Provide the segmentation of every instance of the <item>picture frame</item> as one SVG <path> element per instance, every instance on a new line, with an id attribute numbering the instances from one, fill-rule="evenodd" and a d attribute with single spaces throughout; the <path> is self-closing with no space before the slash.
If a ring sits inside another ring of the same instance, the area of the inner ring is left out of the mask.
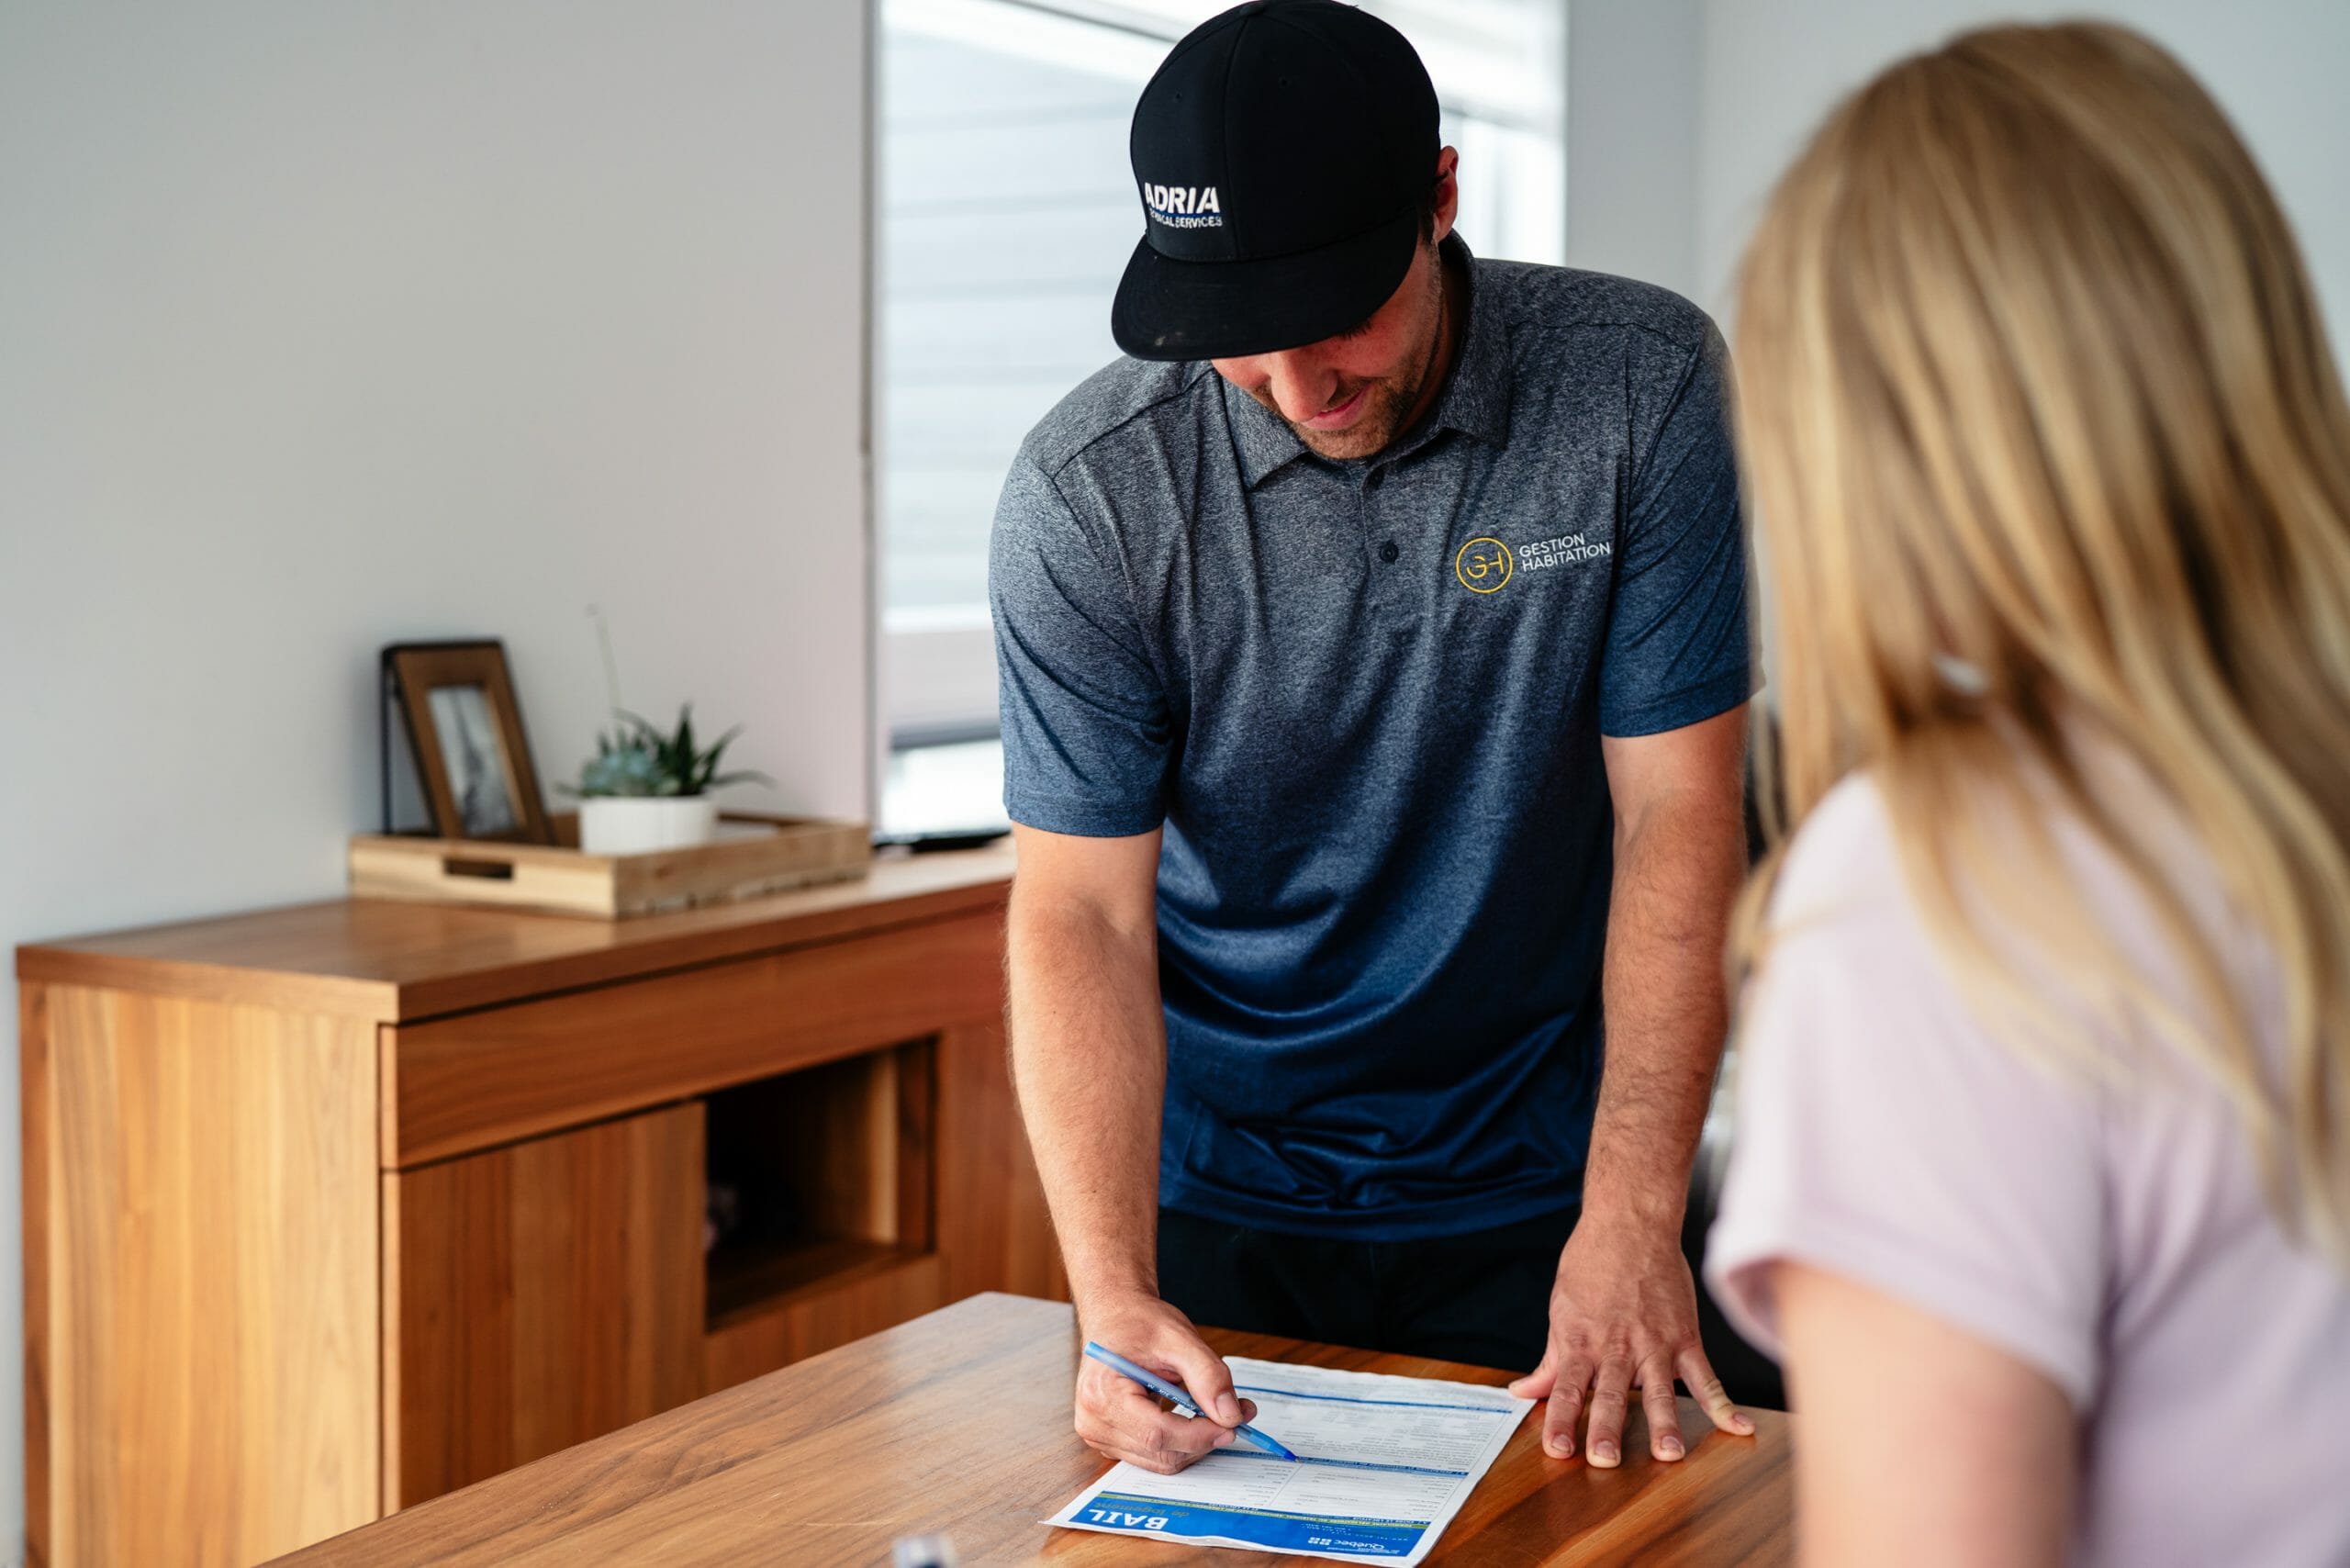
<path id="1" fill-rule="evenodd" d="M 435 836 L 550 846 L 554 842 L 501 641 L 483 639 L 395 644 L 383 649 L 382 660 L 386 696 L 396 700 Z"/>

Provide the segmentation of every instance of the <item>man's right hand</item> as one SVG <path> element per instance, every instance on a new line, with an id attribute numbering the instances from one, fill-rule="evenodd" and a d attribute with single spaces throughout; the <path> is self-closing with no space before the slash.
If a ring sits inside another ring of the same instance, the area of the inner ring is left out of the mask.
<path id="1" fill-rule="evenodd" d="M 1255 1417 L 1254 1403 L 1237 1396 L 1225 1362 L 1206 1345 L 1184 1314 L 1153 1295 L 1133 1291 L 1088 1302 L 1080 1314 L 1085 1337 L 1189 1392 L 1204 1414 L 1188 1418 L 1162 1408 L 1156 1395 L 1091 1358 L 1080 1359 L 1076 1382 L 1075 1428 L 1080 1439 L 1101 1454 L 1159 1473 L 1175 1473 L 1214 1450 L 1237 1441 L 1233 1428 Z"/>

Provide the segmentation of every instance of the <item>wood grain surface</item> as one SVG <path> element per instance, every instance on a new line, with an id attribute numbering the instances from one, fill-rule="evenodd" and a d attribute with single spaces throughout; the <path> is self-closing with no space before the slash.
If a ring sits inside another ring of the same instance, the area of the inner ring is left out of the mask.
<path id="1" fill-rule="evenodd" d="M 937 1226 L 946 1256 L 945 1302 L 992 1291 L 1066 1301 L 1068 1285 L 1042 1183 L 1018 1109 L 1009 1070 L 1006 1036 L 1000 1016 L 941 1033 L 934 1061 L 939 1080 L 935 1137 Z"/>
<path id="2" fill-rule="evenodd" d="M 868 823 L 722 812 L 720 822 L 736 827 L 711 843 L 624 855 L 580 853 L 577 812 L 553 817 L 554 845 L 513 844 L 397 834 L 355 834 L 348 846 L 348 886 L 353 896 L 478 904 L 613 920 L 721 902 L 863 876 L 869 868 L 872 853 Z"/>
<path id="3" fill-rule="evenodd" d="M 400 1022 L 522 999 L 1002 905 L 1014 864 L 1009 843 L 986 849 L 878 859 L 866 878 L 732 903 L 618 921 L 380 899 L 347 899 L 28 945 L 17 949 L 19 981 L 64 983 Z"/>
<path id="4" fill-rule="evenodd" d="M 899 1324 L 935 1308 L 944 1301 L 941 1256 L 889 1249 L 871 1251 L 857 1264 L 830 1272 L 820 1288 L 785 1293 L 759 1309 L 713 1326 L 703 1341 L 703 1388 L 724 1389 L 864 1337 L 877 1324 Z"/>
<path id="5" fill-rule="evenodd" d="M 28 1568 L 48 1568 L 50 1534 L 50 1430 L 48 1303 L 52 1285 L 49 1228 L 51 1103 L 48 1026 L 49 987 L 27 983 L 18 987 L 23 1327 L 23 1364 L 25 1383 L 27 1549 Z"/>
<path id="6" fill-rule="evenodd" d="M 242 1565 L 378 1515 L 380 1368 L 374 1027 L 350 1019 L 61 986 L 27 988 L 27 1144 L 28 1424 L 31 1551 L 36 1562 Z"/>
<path id="7" fill-rule="evenodd" d="M 470 1483 L 685 1403 L 703 1392 L 702 1104 L 695 1101 L 382 1178 L 386 1283 L 384 1321 L 386 1370 L 384 1506 L 387 1511 Z"/>
<path id="8" fill-rule="evenodd" d="M 871 880 L 619 924 L 503 911 L 351 900 L 18 950 L 28 1552 L 37 1568 L 151 1562 L 239 1567 L 375 1518 L 388 1510 L 852 1340 L 984 1288 L 1057 1297 L 1067 1288 L 1005 1071 L 999 937 L 1012 856 L 982 851 L 877 863 Z M 810 1157 L 786 1172 L 815 1224 L 809 1243 L 842 1242 L 858 1257 L 787 1256 L 713 1321 L 705 1296 L 702 1103 L 819 1062 L 792 1135 Z"/>
<path id="9" fill-rule="evenodd" d="M 863 1568 L 887 1562 L 891 1540 L 908 1533 L 948 1533 L 966 1564 L 1147 1565 L 1312 1562 L 1049 1529 L 1039 1523 L 1107 1468 L 1069 1429 L 1077 1343 L 1069 1308 L 1013 1296 L 979 1296 L 282 1559 L 302 1568 L 377 1568 L 426 1562 L 519 1568 L 781 1564 Z M 1533 1422 L 1522 1424 L 1430 1560 L 1457 1564 L 1641 1564 L 1655 1568 L 1783 1563 L 1791 1560 L 1790 1422 L 1764 1412 L 1750 1439 L 1711 1433 L 1684 1400 L 1690 1457 L 1673 1465 L 1650 1461 L 1638 1411 L 1627 1434 L 1627 1463 L 1613 1472 L 1543 1456 Z M 1321 1365 L 1499 1383 L 1509 1374 L 1264 1337 L 1210 1332 L 1220 1351 Z"/>
<path id="10" fill-rule="evenodd" d="M 386 1163 L 401 1168 L 896 1044 L 936 1029 L 945 1021 L 997 1012 L 1003 938 L 1001 915 L 991 911 L 890 929 L 851 943 L 835 941 L 391 1029 Z"/>

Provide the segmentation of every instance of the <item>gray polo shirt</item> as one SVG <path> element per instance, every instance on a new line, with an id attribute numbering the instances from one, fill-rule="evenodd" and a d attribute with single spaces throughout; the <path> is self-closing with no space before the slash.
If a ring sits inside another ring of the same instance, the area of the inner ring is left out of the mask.
<path id="1" fill-rule="evenodd" d="M 1599 975 L 1609 890 L 1612 815 L 1598 741 L 1670 730 L 1721 713 L 1751 695 L 1745 554 L 1724 410 L 1722 343 L 1703 312 L 1665 290 L 1598 274 L 1472 259 L 1454 239 L 1447 261 L 1471 270 L 1469 320 L 1454 369 L 1427 418 L 1372 460 L 1326 462 L 1206 364 L 1114 363 L 1074 390 L 1026 439 L 1003 488 L 990 550 L 1009 815 L 1057 834 L 1126 836 L 1165 827 L 1158 878 L 1159 964 L 1169 1044 L 1160 1200 L 1175 1209 L 1277 1230 L 1393 1239 L 1508 1224 L 1577 1202 L 1599 1078 Z"/>

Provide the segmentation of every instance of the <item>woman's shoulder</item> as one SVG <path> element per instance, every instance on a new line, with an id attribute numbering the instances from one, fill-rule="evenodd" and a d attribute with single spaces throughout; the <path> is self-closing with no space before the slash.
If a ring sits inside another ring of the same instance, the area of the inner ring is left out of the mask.
<path id="1" fill-rule="evenodd" d="M 1782 934 L 1858 917 L 1879 919 L 1898 915 L 1906 907 L 1899 865 L 1897 841 L 1880 785 L 1872 772 L 1863 769 L 1848 775 L 1830 790 L 1800 823 L 1787 846 L 1771 893 L 1767 925 Z"/>

